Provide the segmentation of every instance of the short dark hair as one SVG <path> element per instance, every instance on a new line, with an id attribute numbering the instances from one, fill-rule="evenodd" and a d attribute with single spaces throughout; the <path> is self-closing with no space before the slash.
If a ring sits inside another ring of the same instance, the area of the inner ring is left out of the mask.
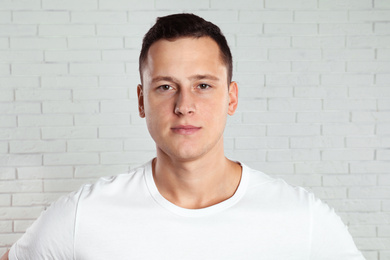
<path id="1" fill-rule="evenodd" d="M 143 39 L 142 47 L 139 58 L 139 72 L 142 81 L 142 70 L 146 60 L 151 45 L 161 39 L 167 39 L 169 40 L 184 37 L 192 37 L 196 38 L 205 37 L 210 37 L 216 42 L 219 47 L 222 61 L 227 66 L 228 83 L 230 83 L 232 79 L 232 69 L 233 69 L 231 52 L 225 37 L 218 26 L 196 15 L 187 13 L 179 13 L 157 18 L 156 22 L 145 35 Z"/>

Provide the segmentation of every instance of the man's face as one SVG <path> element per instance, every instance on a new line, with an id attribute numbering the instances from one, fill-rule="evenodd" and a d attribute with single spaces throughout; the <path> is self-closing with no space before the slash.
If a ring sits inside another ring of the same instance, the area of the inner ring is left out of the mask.
<path id="1" fill-rule="evenodd" d="M 172 41 L 160 40 L 151 45 L 142 73 L 143 86 L 138 86 L 139 108 L 141 118 L 145 116 L 148 129 L 157 146 L 157 150 L 173 158 L 186 161 L 196 159 L 211 153 L 223 153 L 223 132 L 225 127 L 227 115 L 233 115 L 237 106 L 237 86 L 235 82 L 227 83 L 227 69 L 220 56 L 219 48 L 215 41 L 208 37 L 192 38 L 177 38 Z"/>

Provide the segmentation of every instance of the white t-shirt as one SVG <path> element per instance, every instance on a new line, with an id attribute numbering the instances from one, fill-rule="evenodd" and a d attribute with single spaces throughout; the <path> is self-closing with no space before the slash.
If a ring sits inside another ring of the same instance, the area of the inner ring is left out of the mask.
<path id="1" fill-rule="evenodd" d="M 365 259 L 356 248 L 346 227 L 332 210 L 304 189 L 292 187 L 281 180 L 271 178 L 264 174 L 242 165 L 242 177 L 238 188 L 232 197 L 218 204 L 202 209 L 187 209 L 176 206 L 164 198 L 158 191 L 153 179 L 151 161 L 129 173 L 110 178 L 103 178 L 93 185 L 84 185 L 80 190 L 62 198 L 52 204 L 12 247 L 9 256 L 10 260 L 35 259 L 76 260 L 101 259 L 165 259 L 169 260 L 184 259 L 209 260 L 228 259 L 303 260 L 307 259 L 352 260 Z"/>

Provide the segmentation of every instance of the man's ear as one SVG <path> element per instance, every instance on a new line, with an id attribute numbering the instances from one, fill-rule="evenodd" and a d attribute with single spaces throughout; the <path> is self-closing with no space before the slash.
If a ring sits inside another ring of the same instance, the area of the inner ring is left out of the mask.
<path id="1" fill-rule="evenodd" d="M 139 115 L 141 118 L 145 118 L 144 104 L 144 100 L 143 87 L 140 83 L 137 87 L 138 104 Z"/>
<path id="2" fill-rule="evenodd" d="M 229 98 L 228 113 L 229 115 L 233 115 L 235 112 L 237 108 L 238 102 L 238 87 L 236 82 L 234 81 L 232 81 L 229 86 Z"/>

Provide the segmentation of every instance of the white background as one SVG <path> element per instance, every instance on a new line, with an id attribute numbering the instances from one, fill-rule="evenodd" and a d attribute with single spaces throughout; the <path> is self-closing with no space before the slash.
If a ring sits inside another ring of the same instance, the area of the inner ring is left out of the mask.
<path id="1" fill-rule="evenodd" d="M 136 99 L 136 86 L 139 81 L 137 60 L 143 35 L 155 21 L 155 17 L 177 12 L 193 12 L 219 25 L 226 35 L 234 54 L 234 78 L 240 86 L 239 110 L 229 121 L 225 134 L 225 146 L 229 157 L 274 176 L 281 176 L 289 183 L 306 187 L 333 207 L 349 227 L 358 247 L 368 259 L 390 260 L 390 0 L 164 0 L 0 0 L 0 254 L 10 247 L 48 204 L 60 196 L 102 176 L 121 173 L 150 159 L 155 154 L 154 145 L 148 134 L 144 120 L 138 117 Z"/>

